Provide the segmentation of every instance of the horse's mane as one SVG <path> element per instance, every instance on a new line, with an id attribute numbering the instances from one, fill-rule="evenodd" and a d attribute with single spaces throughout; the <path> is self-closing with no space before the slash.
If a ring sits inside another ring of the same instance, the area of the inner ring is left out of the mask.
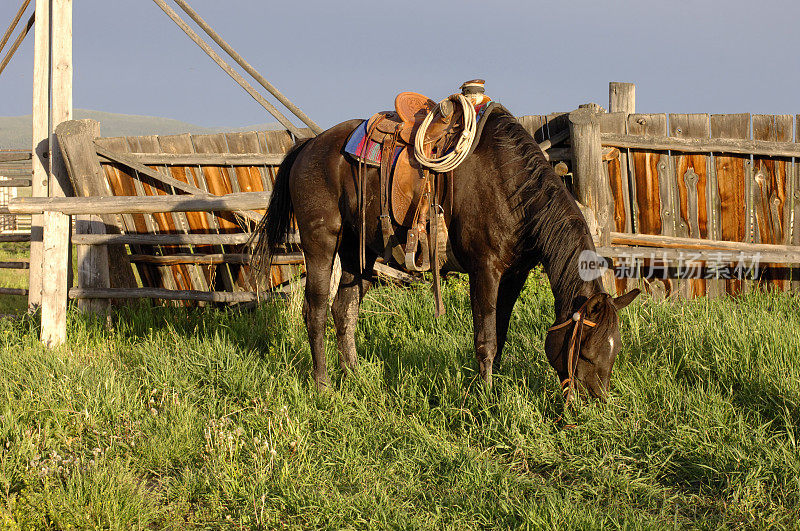
<path id="1" fill-rule="evenodd" d="M 594 250 L 594 244 L 584 217 L 571 194 L 545 158 L 538 144 L 512 114 L 502 108 L 494 113 L 494 140 L 499 148 L 510 156 L 511 160 L 505 159 L 507 164 L 522 161 L 522 169 L 515 175 L 509 176 L 509 184 L 513 183 L 508 201 L 517 218 L 515 254 L 522 260 L 519 267 L 530 267 L 540 262 L 545 268 L 557 299 L 561 298 L 563 303 L 570 304 L 584 284 L 578 273 L 578 261 L 580 253 L 586 249 Z"/>

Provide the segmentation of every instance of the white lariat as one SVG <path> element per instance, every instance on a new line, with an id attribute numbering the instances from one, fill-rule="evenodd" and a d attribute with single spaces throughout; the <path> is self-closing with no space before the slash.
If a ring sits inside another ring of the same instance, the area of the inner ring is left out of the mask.
<path id="1" fill-rule="evenodd" d="M 476 112 L 473 106 L 464 95 L 458 94 L 458 98 L 463 108 L 464 120 L 464 127 L 454 149 L 449 153 L 437 158 L 428 158 L 425 148 L 425 132 L 437 114 L 441 115 L 441 105 L 446 99 L 439 103 L 427 116 L 419 127 L 415 137 L 414 146 L 414 154 L 419 163 L 438 173 L 446 173 L 452 171 L 464 161 L 469 153 L 477 132 Z"/>

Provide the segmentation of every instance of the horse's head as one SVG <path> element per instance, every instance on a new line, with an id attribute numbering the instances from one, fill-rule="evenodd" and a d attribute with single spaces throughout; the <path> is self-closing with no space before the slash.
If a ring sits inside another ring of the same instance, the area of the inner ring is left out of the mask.
<path id="1" fill-rule="evenodd" d="M 557 372 L 568 401 L 572 398 L 575 391 L 582 389 L 587 391 L 592 397 L 604 400 L 610 389 L 610 378 L 614 362 L 621 347 L 618 311 L 630 304 L 640 292 L 637 288 L 623 295 L 615 298 L 603 293 L 594 295 L 579 306 L 569 318 L 549 328 L 545 343 L 545 349 L 549 362 Z"/>

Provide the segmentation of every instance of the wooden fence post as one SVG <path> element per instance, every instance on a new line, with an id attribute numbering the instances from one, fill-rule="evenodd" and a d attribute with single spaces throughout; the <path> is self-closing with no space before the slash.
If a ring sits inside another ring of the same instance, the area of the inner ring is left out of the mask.
<path id="1" fill-rule="evenodd" d="M 49 347 L 54 347 L 66 342 L 66 316 L 67 306 L 70 238 L 71 221 L 70 216 L 56 212 L 45 212 L 43 216 L 44 220 L 43 235 L 43 262 L 42 271 L 43 275 L 41 329 L 41 341 Z"/>
<path id="2" fill-rule="evenodd" d="M 600 246 L 610 246 L 610 234 L 612 230 L 614 204 L 610 188 L 603 165 L 599 120 L 596 112 L 588 108 L 582 108 L 570 113 L 569 117 L 570 125 L 570 137 L 573 154 L 573 181 L 577 200 L 592 211 L 600 231 Z"/>
<path id="3" fill-rule="evenodd" d="M 572 152 L 574 188 L 578 201 L 588 209 L 589 216 L 593 216 L 599 231 L 599 247 L 607 247 L 611 246 L 611 232 L 614 227 L 614 199 L 602 157 L 602 150 L 598 106 L 586 106 L 570 113 L 569 117 Z M 612 295 L 616 293 L 616 289 L 613 272 L 608 269 L 602 276 L 602 281 L 605 288 Z"/>
<path id="4" fill-rule="evenodd" d="M 91 197 L 114 195 L 108 183 L 94 147 L 94 141 L 99 135 L 100 127 L 98 122 L 91 120 L 72 120 L 59 124 L 56 128 L 56 136 L 71 184 L 76 196 Z M 78 259 L 78 287 L 107 288 L 112 286 L 118 288 L 137 287 L 124 245 L 110 245 L 108 246 L 81 246 L 77 247 Z M 118 233 L 117 215 L 98 216 L 79 215 L 76 225 L 76 234 L 95 234 Z M 79 308 L 83 311 L 103 311 L 107 309 L 108 301 L 80 301 Z M 100 267 L 100 270 L 91 271 L 91 267 Z"/>
<path id="5" fill-rule="evenodd" d="M 72 82 L 73 78 L 72 55 L 72 0 L 51 0 L 52 10 L 51 24 L 52 54 L 51 62 L 52 72 L 52 99 L 51 118 L 53 126 L 72 119 Z M 71 195 L 71 186 L 67 173 L 62 155 L 58 147 L 54 129 L 50 137 L 51 173 L 50 197 L 62 197 Z"/>
<path id="6" fill-rule="evenodd" d="M 628 114 L 635 114 L 635 84 L 631 83 L 615 82 L 609 82 L 609 113 L 618 112 L 624 112 Z"/>
<path id="7" fill-rule="evenodd" d="M 49 140 L 49 107 L 50 57 L 50 0 L 36 0 L 34 35 L 35 33 L 32 102 L 32 192 L 34 197 L 48 197 L 50 159 L 48 158 Z M 31 219 L 31 237 L 29 283 L 29 306 L 33 307 L 41 305 L 42 289 L 42 236 L 43 218 L 41 214 L 34 214 Z"/>
<path id="8" fill-rule="evenodd" d="M 78 289 L 104 289 L 111 288 L 109 270 L 109 258 L 106 246 L 102 245 L 83 245 L 77 247 L 78 275 Z M 105 225 L 99 215 L 82 215 L 77 217 L 76 224 L 76 234 L 106 234 Z M 110 306 L 110 299 L 78 299 L 78 309 L 83 312 L 88 313 L 106 314 Z"/>

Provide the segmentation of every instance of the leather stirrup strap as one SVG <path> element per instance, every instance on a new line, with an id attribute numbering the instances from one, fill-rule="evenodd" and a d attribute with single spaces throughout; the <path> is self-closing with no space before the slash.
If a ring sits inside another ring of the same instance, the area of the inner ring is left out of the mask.
<path id="1" fill-rule="evenodd" d="M 357 183 L 358 225 L 359 247 L 359 270 L 361 275 L 363 275 L 366 267 L 366 184 L 367 167 L 366 160 L 368 154 L 362 153 L 358 164 Z M 366 149 L 373 134 L 383 117 L 380 117 L 367 129 L 364 141 Z"/>
<path id="2" fill-rule="evenodd" d="M 433 282 L 432 287 L 434 296 L 435 308 L 435 317 L 439 317 L 446 312 L 443 302 L 441 291 L 441 284 L 439 256 L 439 220 L 438 175 L 430 172 L 429 176 L 431 192 L 429 214 L 430 223 L 429 234 L 430 266 L 433 276 Z"/>
<path id="3" fill-rule="evenodd" d="M 390 196 L 390 187 L 391 171 L 394 160 L 394 155 L 396 150 L 397 140 L 401 126 L 398 126 L 393 134 L 385 139 L 382 147 L 380 173 L 380 191 L 381 195 L 380 202 L 381 206 L 380 223 L 383 239 L 384 259 L 388 264 L 392 258 L 400 265 L 404 264 L 405 257 L 402 246 L 395 235 L 392 225 L 389 211 L 390 207 L 389 194 Z"/>

